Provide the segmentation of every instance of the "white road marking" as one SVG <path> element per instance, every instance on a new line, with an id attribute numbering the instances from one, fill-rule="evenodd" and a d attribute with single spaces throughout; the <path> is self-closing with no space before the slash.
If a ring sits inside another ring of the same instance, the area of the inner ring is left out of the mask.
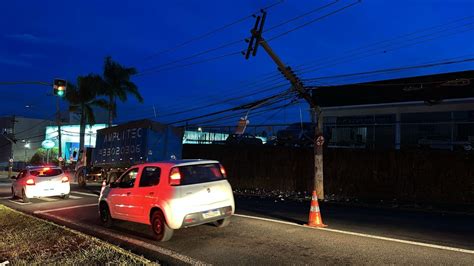
<path id="1" fill-rule="evenodd" d="M 84 195 L 88 196 L 99 197 L 98 195 L 90 193 L 81 192 L 75 191 L 71 191 L 71 193 L 75 194 Z"/>
<path id="2" fill-rule="evenodd" d="M 10 202 L 21 205 L 27 205 L 32 203 L 30 202 L 26 202 L 28 203 L 22 202 L 11 200 L 8 201 Z"/>
<path id="3" fill-rule="evenodd" d="M 471 250 L 446 246 L 425 243 L 405 240 L 393 238 L 379 236 L 367 234 L 353 232 L 334 229 L 326 228 L 311 227 L 295 223 L 265 218 L 252 216 L 237 214 L 233 214 L 236 216 L 246 218 L 266 221 L 295 226 L 306 228 L 326 231 L 344 234 L 362 237 L 368 238 L 388 241 L 419 246 L 438 249 L 458 252 L 470 254 L 474 254 L 474 250 Z"/>
<path id="4" fill-rule="evenodd" d="M 65 210 L 81 208 L 95 206 L 99 205 L 96 203 L 93 204 L 91 204 L 79 205 L 67 207 L 58 208 L 46 210 L 44 210 L 35 211 L 32 213 L 36 214 L 52 212 Z"/>
<path id="5" fill-rule="evenodd" d="M 9 196 L 7 197 L 0 197 L 0 199 L 11 199 L 13 197 Z"/>
<path id="6" fill-rule="evenodd" d="M 81 228 L 87 228 L 88 230 L 92 230 L 106 236 L 124 241 L 131 244 L 145 248 L 152 251 L 157 252 L 188 264 L 197 265 L 208 265 L 210 264 L 187 256 L 168 249 L 157 246 L 153 244 L 148 243 L 144 241 L 120 235 L 110 231 L 93 225 L 80 223 L 72 220 L 47 213 L 45 213 L 42 215 L 49 217 L 68 223 Z"/>
<path id="7" fill-rule="evenodd" d="M 50 198 L 45 197 L 41 198 L 38 199 L 49 202 L 57 201 L 60 199 L 54 198 Z"/>
<path id="8" fill-rule="evenodd" d="M 82 197 L 70 195 L 69 198 L 74 199 L 78 199 L 82 198 Z"/>

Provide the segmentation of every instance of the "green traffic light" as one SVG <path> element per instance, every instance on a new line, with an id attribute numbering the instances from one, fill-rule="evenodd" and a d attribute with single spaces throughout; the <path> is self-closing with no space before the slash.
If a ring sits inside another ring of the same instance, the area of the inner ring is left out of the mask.
<path id="1" fill-rule="evenodd" d="M 59 90 L 57 93 L 58 96 L 63 97 L 64 95 L 64 91 L 63 90 Z"/>

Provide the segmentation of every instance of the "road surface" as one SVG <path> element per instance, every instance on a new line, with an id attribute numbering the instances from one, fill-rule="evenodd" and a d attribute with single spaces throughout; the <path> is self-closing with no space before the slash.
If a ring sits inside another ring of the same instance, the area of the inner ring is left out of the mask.
<path id="1" fill-rule="evenodd" d="M 236 209 L 237 215 L 233 217 L 231 225 L 225 228 L 217 228 L 207 225 L 177 230 L 170 242 L 158 243 L 152 240 L 148 226 L 119 221 L 110 229 L 103 228 L 99 223 L 97 209 L 97 194 L 99 187 L 94 187 L 90 190 L 81 190 L 73 185 L 70 199 L 64 200 L 57 198 L 35 199 L 26 205 L 19 200 L 9 200 L 10 189 L 7 183 L 0 183 L 0 203 L 27 213 L 56 222 L 106 240 L 149 258 L 167 264 L 194 264 L 207 263 L 220 265 L 237 264 L 388 264 L 431 264 L 474 265 L 474 228 L 471 223 L 473 216 L 393 210 L 349 207 L 326 204 L 321 206 L 324 222 L 330 226 L 325 229 L 315 229 L 302 226 L 308 216 L 309 202 L 283 202 L 278 200 L 236 196 Z"/>

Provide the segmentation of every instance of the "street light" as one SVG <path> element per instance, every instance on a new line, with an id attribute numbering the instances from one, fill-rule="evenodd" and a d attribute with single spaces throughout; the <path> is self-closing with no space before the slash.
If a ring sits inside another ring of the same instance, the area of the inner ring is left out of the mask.
<path id="1" fill-rule="evenodd" d="M 29 148 L 31 147 L 29 142 L 28 142 L 24 145 L 25 151 L 25 164 L 27 161 L 27 149 L 31 149 Z"/>

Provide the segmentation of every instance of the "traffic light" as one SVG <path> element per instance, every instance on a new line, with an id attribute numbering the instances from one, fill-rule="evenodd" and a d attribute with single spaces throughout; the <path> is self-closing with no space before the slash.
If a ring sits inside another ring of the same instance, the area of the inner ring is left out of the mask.
<path id="1" fill-rule="evenodd" d="M 66 92 L 67 84 L 66 80 L 60 79 L 55 79 L 53 85 L 53 93 L 55 96 L 64 97 L 64 96 Z"/>

